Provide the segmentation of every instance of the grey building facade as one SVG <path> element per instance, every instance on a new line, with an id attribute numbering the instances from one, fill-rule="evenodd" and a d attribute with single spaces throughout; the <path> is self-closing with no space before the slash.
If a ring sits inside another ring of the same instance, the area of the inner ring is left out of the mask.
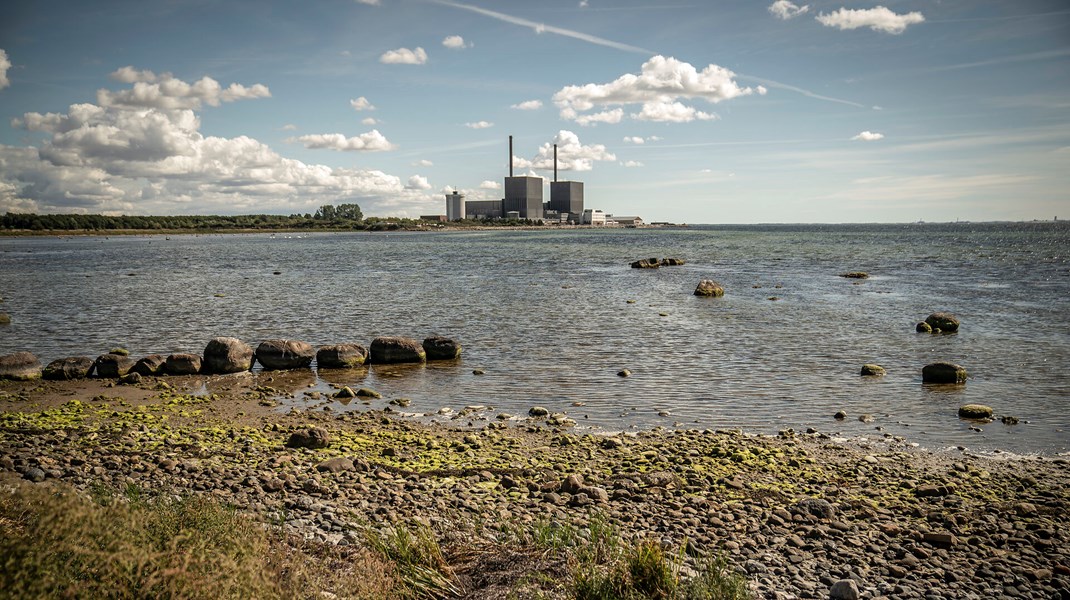
<path id="1" fill-rule="evenodd" d="M 518 176 L 505 178 L 505 198 L 503 204 L 503 213 L 519 212 L 521 218 L 530 219 L 543 219 L 543 179 L 539 177 Z"/>
<path id="2" fill-rule="evenodd" d="M 574 215 L 577 221 L 584 212 L 584 183 L 576 181 L 555 181 L 550 183 L 550 195 L 549 210 Z"/>

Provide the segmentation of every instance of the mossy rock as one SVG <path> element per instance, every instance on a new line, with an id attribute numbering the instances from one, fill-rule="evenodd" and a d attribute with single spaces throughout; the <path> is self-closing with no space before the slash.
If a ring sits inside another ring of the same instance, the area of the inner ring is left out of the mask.
<path id="1" fill-rule="evenodd" d="M 916 324 L 916 332 L 921 333 L 932 333 L 933 329 L 927 322 L 923 321 Z"/>
<path id="2" fill-rule="evenodd" d="M 350 368 L 361 366 L 367 361 L 368 351 L 364 346 L 357 344 L 337 344 L 320 347 L 316 354 L 316 363 L 319 368 L 335 369 Z"/>
<path id="3" fill-rule="evenodd" d="M 886 370 L 879 365 L 875 364 L 864 364 L 861 368 L 861 376 L 869 376 L 878 377 L 886 375 Z"/>
<path id="4" fill-rule="evenodd" d="M 942 332 L 947 333 L 956 332 L 959 328 L 960 322 L 953 314 L 945 312 L 937 312 L 928 316 L 925 321 L 934 331 L 938 329 Z"/>
<path id="5" fill-rule="evenodd" d="M 958 410 L 958 417 L 966 419 L 991 419 L 993 415 L 993 409 L 989 406 L 977 404 L 968 404 L 961 406 Z"/>
<path id="6" fill-rule="evenodd" d="M 700 281 L 695 290 L 693 295 L 704 297 L 723 297 L 725 292 L 723 287 L 717 282 L 713 280 L 705 279 Z"/>
<path id="7" fill-rule="evenodd" d="M 937 362 L 924 366 L 922 372 L 923 382 L 928 383 L 959 384 L 965 383 L 968 376 L 967 371 L 964 367 L 950 362 Z"/>

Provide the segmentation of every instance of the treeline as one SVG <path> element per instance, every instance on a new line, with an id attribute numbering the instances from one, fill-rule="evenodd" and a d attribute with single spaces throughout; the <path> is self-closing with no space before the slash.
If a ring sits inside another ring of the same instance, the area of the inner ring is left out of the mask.
<path id="1" fill-rule="evenodd" d="M 0 218 L 0 230 L 47 231 L 83 231 L 87 232 L 133 230 L 281 230 L 304 229 L 365 229 L 367 225 L 359 206 L 355 204 L 323 205 L 313 214 L 270 215 L 262 214 L 257 215 L 209 216 L 194 215 L 172 216 L 109 216 L 93 214 L 51 214 L 7 213 Z"/>

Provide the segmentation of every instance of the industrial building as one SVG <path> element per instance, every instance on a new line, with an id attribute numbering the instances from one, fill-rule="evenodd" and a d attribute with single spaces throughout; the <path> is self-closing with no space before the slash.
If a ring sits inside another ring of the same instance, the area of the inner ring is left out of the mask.
<path id="1" fill-rule="evenodd" d="M 446 195 L 446 205 L 447 221 L 465 220 L 466 216 L 465 196 L 455 191 Z"/>

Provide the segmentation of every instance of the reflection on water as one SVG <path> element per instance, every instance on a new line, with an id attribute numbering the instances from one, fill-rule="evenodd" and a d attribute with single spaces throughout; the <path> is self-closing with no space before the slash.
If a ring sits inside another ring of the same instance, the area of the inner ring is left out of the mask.
<path id="1" fill-rule="evenodd" d="M 47 360 L 69 355 L 95 355 L 120 345 L 135 354 L 202 351 L 210 337 L 236 336 L 253 345 L 270 338 L 292 338 L 315 344 L 368 343 L 376 335 L 448 336 L 465 346 L 461 360 L 413 367 L 377 366 L 342 372 L 256 373 L 257 383 L 304 399 L 305 390 L 333 394 L 338 386 L 371 387 L 385 396 L 369 405 L 383 408 L 391 398 L 411 398 L 410 412 L 431 414 L 481 404 L 518 416 L 535 404 L 572 416 L 583 426 L 623 429 L 656 425 L 772 431 L 788 427 L 873 436 L 899 434 L 930 447 L 962 446 L 1050 452 L 1070 450 L 1066 398 L 1070 397 L 1070 306 L 1070 228 L 1061 223 L 998 225 L 811 226 L 692 228 L 683 230 L 501 231 L 418 234 L 316 234 L 291 238 L 271 235 L 0 239 L 0 295 L 13 322 L 0 332 L 0 353 L 29 349 Z M 963 364 L 972 375 L 967 385 L 948 388 L 921 385 L 920 367 L 941 359 Z M 1020 425 L 987 424 L 978 433 L 956 417 L 959 404 L 980 403 L 1023 420 Z M 914 323 L 936 310 L 954 311 L 964 322 L 958 335 L 916 335 Z M 647 256 L 683 257 L 687 265 L 653 270 L 629 269 L 630 261 Z M 702 278 L 716 278 L 728 291 L 724 299 L 697 298 L 691 293 Z M 889 370 L 881 379 L 861 378 L 858 369 L 871 361 Z M 867 281 L 841 278 L 838 274 L 859 269 L 872 275 Z M 334 403 L 335 410 L 364 408 L 364 402 Z M 850 415 L 840 422 L 831 417 L 841 409 Z"/>

